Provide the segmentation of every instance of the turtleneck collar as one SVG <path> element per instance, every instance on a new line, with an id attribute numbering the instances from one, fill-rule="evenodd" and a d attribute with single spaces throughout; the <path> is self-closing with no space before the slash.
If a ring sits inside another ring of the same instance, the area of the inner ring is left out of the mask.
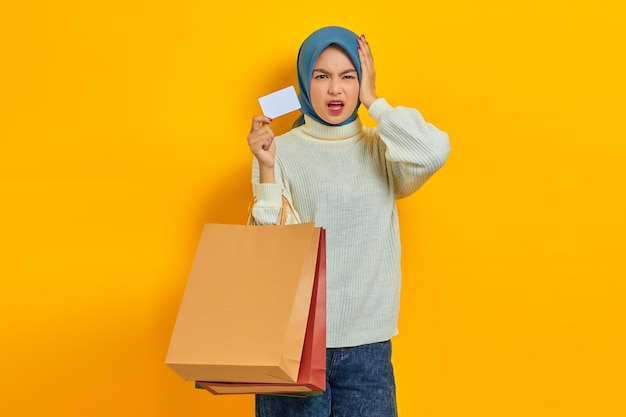
<path id="1" fill-rule="evenodd" d="M 338 141 L 348 139 L 356 136 L 362 131 L 362 123 L 358 117 L 353 121 L 347 124 L 338 126 L 330 126 L 322 124 L 305 114 L 304 119 L 305 123 L 298 128 L 305 134 L 319 140 Z"/>

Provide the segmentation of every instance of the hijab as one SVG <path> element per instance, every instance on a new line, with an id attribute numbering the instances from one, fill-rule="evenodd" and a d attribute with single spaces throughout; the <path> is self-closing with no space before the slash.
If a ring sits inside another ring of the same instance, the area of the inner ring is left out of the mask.
<path id="1" fill-rule="evenodd" d="M 308 116 L 320 123 L 326 125 L 331 125 L 319 117 L 314 110 L 310 98 L 310 83 L 314 66 L 319 56 L 324 49 L 331 45 L 337 45 L 347 53 L 355 67 L 360 83 L 361 77 L 361 67 L 358 52 L 358 36 L 350 30 L 336 26 L 329 26 L 317 30 L 308 36 L 302 44 L 298 53 L 297 64 L 297 74 L 299 90 L 298 96 L 303 114 L 294 122 L 293 128 L 304 124 L 304 115 Z M 356 107 L 352 115 L 345 121 L 335 126 L 345 125 L 354 121 L 358 115 L 357 111 L 360 104 L 358 100 Z"/>

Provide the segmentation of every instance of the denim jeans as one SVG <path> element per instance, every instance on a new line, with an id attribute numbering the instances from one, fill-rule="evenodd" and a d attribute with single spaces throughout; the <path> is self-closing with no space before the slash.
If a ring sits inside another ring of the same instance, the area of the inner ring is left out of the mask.
<path id="1" fill-rule="evenodd" d="M 256 417 L 397 417 L 395 383 L 391 360 L 391 342 L 387 341 L 348 348 L 327 348 L 327 379 L 326 390 L 322 395 L 303 398 L 269 395 L 256 395 Z"/>

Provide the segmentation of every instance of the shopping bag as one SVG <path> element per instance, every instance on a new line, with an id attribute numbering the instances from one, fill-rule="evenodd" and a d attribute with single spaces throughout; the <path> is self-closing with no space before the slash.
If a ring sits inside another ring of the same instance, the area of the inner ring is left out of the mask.
<path id="1" fill-rule="evenodd" d="M 316 268 L 321 229 L 310 223 L 300 224 L 263 226 L 211 224 L 205 225 L 197 249 L 177 317 L 166 358 L 166 364 L 185 380 L 258 383 L 297 383 Z"/>
<path id="2" fill-rule="evenodd" d="M 196 381 L 196 388 L 204 389 L 214 394 L 248 394 L 252 393 L 279 394 L 290 394 L 300 396 L 306 396 L 325 391 L 326 386 L 326 264 L 325 231 L 321 228 L 317 256 L 317 263 L 303 350 L 297 382 L 292 384 L 288 383 L 237 383 L 202 381 Z"/>

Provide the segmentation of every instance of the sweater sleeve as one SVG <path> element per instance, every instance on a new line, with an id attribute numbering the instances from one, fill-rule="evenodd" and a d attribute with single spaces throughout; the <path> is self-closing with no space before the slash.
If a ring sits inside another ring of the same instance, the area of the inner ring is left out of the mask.
<path id="1" fill-rule="evenodd" d="M 369 113 L 378 124 L 377 132 L 385 146 L 385 157 L 391 169 L 396 197 L 400 198 L 410 195 L 422 186 L 445 162 L 450 150 L 448 135 L 431 124 L 426 122 L 418 110 L 404 107 L 391 107 L 384 98 L 379 98 L 369 107 Z"/>
<path id="2" fill-rule="evenodd" d="M 280 212 L 283 207 L 283 195 L 289 202 L 289 206 L 293 207 L 290 196 L 286 192 L 281 182 L 271 183 L 260 183 L 258 162 L 255 157 L 253 160 L 252 179 L 252 184 L 254 199 L 254 204 L 252 210 L 252 215 L 256 224 L 263 225 L 268 225 L 277 224 L 280 217 Z M 290 210 L 287 214 L 285 223 L 289 224 L 300 223 L 299 218 L 296 212 Z M 275 165 L 276 172 L 278 169 L 278 164 Z M 279 178 L 279 171 L 275 177 Z"/>

